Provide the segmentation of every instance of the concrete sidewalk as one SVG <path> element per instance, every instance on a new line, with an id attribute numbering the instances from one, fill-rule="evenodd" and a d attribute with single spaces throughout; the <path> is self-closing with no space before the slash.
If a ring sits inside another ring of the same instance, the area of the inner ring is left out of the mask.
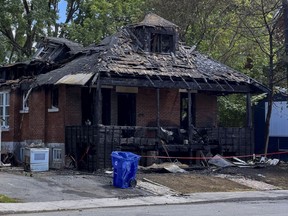
<path id="1" fill-rule="evenodd" d="M 153 205 L 174 204 L 195 204 L 199 203 L 222 202 L 245 201 L 268 200 L 279 200 L 288 199 L 288 190 L 272 190 L 270 191 L 256 191 L 234 192 L 224 192 L 202 193 L 195 193 L 187 195 L 181 196 L 172 195 L 160 196 L 150 196 L 131 198 L 126 199 L 110 198 L 89 199 L 79 200 L 68 200 L 62 201 L 42 202 L 18 203 L 6 203 L 8 204 L 0 203 L 0 214 L 25 213 L 37 212 L 54 211 L 73 210 L 86 209 L 97 208 L 120 207 Z"/>

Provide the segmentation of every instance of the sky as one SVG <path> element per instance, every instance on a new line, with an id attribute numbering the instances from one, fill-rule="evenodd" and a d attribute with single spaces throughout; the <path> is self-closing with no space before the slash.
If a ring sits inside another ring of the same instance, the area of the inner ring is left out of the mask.
<path id="1" fill-rule="evenodd" d="M 64 23 L 66 18 L 66 14 L 65 16 L 66 10 L 67 2 L 63 0 L 61 0 L 59 3 L 58 7 L 59 9 L 59 20 L 57 20 L 61 23 Z"/>

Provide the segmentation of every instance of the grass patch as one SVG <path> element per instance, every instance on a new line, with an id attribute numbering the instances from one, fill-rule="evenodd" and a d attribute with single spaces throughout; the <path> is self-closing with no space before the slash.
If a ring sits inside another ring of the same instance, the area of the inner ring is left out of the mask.
<path id="1" fill-rule="evenodd" d="M 4 195 L 0 194 L 0 203 L 17 203 L 18 201 L 16 199 L 10 198 Z"/>

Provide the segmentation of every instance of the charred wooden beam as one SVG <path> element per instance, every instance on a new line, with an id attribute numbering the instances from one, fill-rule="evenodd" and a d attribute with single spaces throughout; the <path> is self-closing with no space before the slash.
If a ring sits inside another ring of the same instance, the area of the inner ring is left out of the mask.
<path id="1" fill-rule="evenodd" d="M 246 95 L 246 126 L 249 128 L 253 127 L 252 126 L 252 115 L 251 100 L 251 95 L 252 94 L 248 93 Z"/>
<path id="2" fill-rule="evenodd" d="M 209 82 L 208 82 L 206 78 L 203 78 L 205 82 L 206 84 L 207 82 L 207 84 L 211 89 L 212 87 Z"/>
<path id="3" fill-rule="evenodd" d="M 221 89 L 225 91 L 225 90 L 220 83 L 216 80 L 214 80 Z"/>
<path id="4" fill-rule="evenodd" d="M 159 80 L 162 81 L 163 81 L 161 77 L 158 75 L 156 75 Z"/>
<path id="5" fill-rule="evenodd" d="M 152 80 L 151 80 L 149 76 L 147 76 L 145 77 L 149 80 L 153 87 L 155 87 L 155 85 Z"/>
<path id="6" fill-rule="evenodd" d="M 189 90 L 190 88 L 190 86 L 189 85 L 181 75 L 181 78 L 185 84 L 188 88 Z"/>
<path id="7" fill-rule="evenodd" d="M 193 78 L 192 77 L 193 82 L 199 87 L 200 90 L 201 88 L 201 87 L 197 81 Z"/>
<path id="8" fill-rule="evenodd" d="M 101 124 L 102 110 L 102 103 L 101 86 L 100 79 L 99 77 L 97 81 L 96 92 L 96 105 L 95 103 L 96 109 L 96 125 L 97 125 Z"/>
<path id="9" fill-rule="evenodd" d="M 193 137 L 192 128 L 192 113 L 191 109 L 192 103 L 191 94 L 191 90 L 188 90 L 188 131 L 189 129 L 188 134 L 189 143 L 191 144 L 192 142 Z"/>
<path id="10" fill-rule="evenodd" d="M 99 73 L 95 73 L 95 74 L 91 82 L 92 85 L 95 84 L 99 76 Z"/>
<path id="11" fill-rule="evenodd" d="M 144 46 L 143 45 L 133 32 L 128 28 L 126 28 L 123 30 L 124 32 L 127 31 L 128 35 L 130 35 L 136 42 L 140 47 L 139 47 L 142 51 Z"/>
<path id="12" fill-rule="evenodd" d="M 159 131 L 160 127 L 160 90 L 158 87 L 156 91 L 157 95 L 157 102 L 156 100 L 157 106 L 157 126 Z"/>
<path id="13" fill-rule="evenodd" d="M 233 92 L 234 90 L 234 89 L 227 81 L 226 79 L 225 82 L 232 90 Z"/>
<path id="14" fill-rule="evenodd" d="M 173 82 L 169 80 L 156 80 L 150 81 L 147 79 L 137 79 L 122 78 L 116 77 L 118 78 L 101 77 L 101 84 L 104 85 L 120 86 L 135 87 L 146 87 L 167 88 L 179 88 L 186 89 L 187 85 L 182 81 L 176 81 L 174 80 Z M 244 85 L 230 84 L 230 85 L 234 90 L 232 91 L 230 87 L 226 85 L 226 89 L 218 83 L 213 84 L 213 83 L 210 84 L 212 88 L 211 88 L 205 83 L 198 83 L 198 81 L 196 85 L 192 78 L 192 82 L 188 82 L 186 81 L 190 88 L 190 89 L 197 90 L 213 92 L 225 93 L 229 94 L 230 93 L 244 93 L 253 92 L 253 88 L 252 90 L 249 86 Z M 154 85 L 151 84 L 153 83 Z"/>

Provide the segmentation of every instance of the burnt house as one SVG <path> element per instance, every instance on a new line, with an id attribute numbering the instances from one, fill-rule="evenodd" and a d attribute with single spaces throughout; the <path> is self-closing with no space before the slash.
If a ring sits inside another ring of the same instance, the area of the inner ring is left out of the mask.
<path id="1" fill-rule="evenodd" d="M 194 47 L 187 47 L 178 40 L 178 26 L 154 14 L 148 14 L 142 22 L 124 27 L 114 35 L 105 38 L 100 44 L 84 47 L 60 38 L 47 38 L 39 46 L 39 50 L 31 61 L 26 63 L 18 63 L 0 68 L 2 78 L 1 91 L 2 110 L 8 111 L 1 116 L 6 120 L 1 124 L 7 128 L 3 133 L 3 142 L 5 146 L 19 152 L 22 147 L 32 142 L 41 142 L 51 149 L 50 167 L 61 167 L 64 163 L 64 154 L 73 156 L 79 169 L 93 170 L 111 167 L 110 156 L 112 150 L 125 150 L 134 152 L 143 156 L 147 155 L 194 156 L 201 152 L 244 154 L 250 154 L 253 150 L 254 141 L 251 120 L 251 94 L 267 92 L 267 88 L 255 80 L 196 51 Z M 229 94 L 247 94 L 247 128 L 220 128 L 217 124 L 217 96 Z M 143 157 L 141 162 L 145 164 L 150 163 Z"/>

